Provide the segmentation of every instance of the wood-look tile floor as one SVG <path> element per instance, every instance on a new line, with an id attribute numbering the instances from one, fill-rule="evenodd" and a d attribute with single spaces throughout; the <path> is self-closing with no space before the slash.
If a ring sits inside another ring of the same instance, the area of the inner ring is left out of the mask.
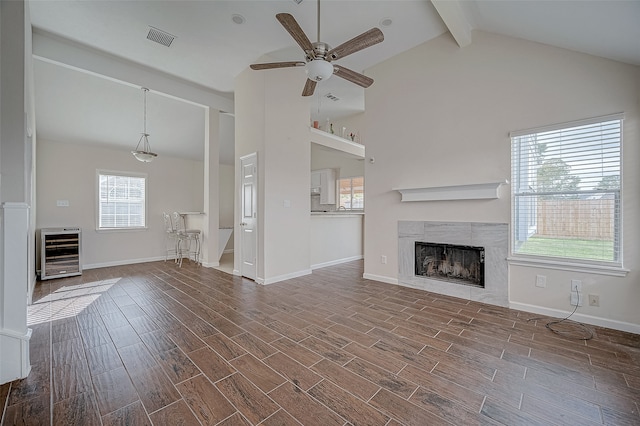
<path id="1" fill-rule="evenodd" d="M 87 271 L 82 276 L 38 283 L 28 318 L 34 333 L 30 344 L 32 371 L 27 379 L 0 386 L 0 403 L 4 409 L 2 424 L 65 425 L 378 425 L 561 424 L 590 425 L 601 424 L 640 425 L 640 336 L 594 327 L 595 338 L 585 342 L 555 335 L 545 328 L 546 319 L 527 321 L 535 315 L 362 279 L 362 261 L 316 270 L 312 275 L 264 287 L 216 270 L 187 264 L 178 269 L 172 262 L 157 262 Z"/>

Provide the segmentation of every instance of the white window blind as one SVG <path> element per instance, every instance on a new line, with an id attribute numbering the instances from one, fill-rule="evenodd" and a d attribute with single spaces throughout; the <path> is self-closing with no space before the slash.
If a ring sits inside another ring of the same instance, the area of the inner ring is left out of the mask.
<path id="1" fill-rule="evenodd" d="M 622 114 L 595 119 L 521 132 L 512 133 L 512 251 L 514 255 L 557 258 L 590 263 L 621 264 L 621 168 Z"/>
<path id="2" fill-rule="evenodd" d="M 98 177 L 98 229 L 143 228 L 146 224 L 146 177 L 142 176 L 131 176 L 123 174 L 105 173 L 99 172 Z"/>

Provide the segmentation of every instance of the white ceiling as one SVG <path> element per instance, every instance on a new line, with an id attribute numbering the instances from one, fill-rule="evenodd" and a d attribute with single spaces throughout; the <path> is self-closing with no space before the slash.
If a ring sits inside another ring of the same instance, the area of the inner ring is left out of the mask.
<path id="1" fill-rule="evenodd" d="M 274 17 L 277 12 L 291 12 L 312 41 L 316 40 L 316 1 L 305 0 L 299 5 L 292 0 L 178 1 L 32 1 L 30 5 L 32 23 L 36 32 L 55 35 L 157 70 L 201 86 L 214 93 L 232 97 L 235 76 L 254 62 L 269 60 L 268 55 L 274 60 L 302 60 L 302 52 Z M 517 37 L 640 65 L 640 1 L 535 1 L 435 0 L 444 21 L 429 0 L 323 0 L 322 4 L 321 40 L 335 46 L 375 26 L 382 29 L 386 41 L 341 60 L 340 64 L 360 72 L 397 54 L 451 30 L 454 36 L 475 29 Z M 40 138 L 79 143 L 93 143 L 133 149 L 142 129 L 142 93 L 138 88 L 37 59 L 35 65 L 37 129 Z M 155 93 L 150 86 L 147 123 L 152 147 L 157 153 L 192 158 L 203 158 L 204 110 L 197 106 Z M 319 85 L 310 103 L 313 119 L 337 118 L 363 111 L 365 90 L 336 77 Z M 170 48 L 145 39 L 150 25 L 177 36 Z M 442 4 L 456 7 L 457 14 L 443 14 Z M 242 15 L 246 20 L 242 25 L 233 24 L 232 14 Z M 322 97 L 330 92 L 341 100 L 334 102 Z M 385 17 L 394 21 L 389 27 L 379 25 Z"/>

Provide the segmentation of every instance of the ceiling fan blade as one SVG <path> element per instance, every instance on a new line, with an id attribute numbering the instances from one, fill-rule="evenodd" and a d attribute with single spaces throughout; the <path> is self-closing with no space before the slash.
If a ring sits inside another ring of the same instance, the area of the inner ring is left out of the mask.
<path id="1" fill-rule="evenodd" d="M 262 63 L 260 64 L 250 64 L 250 68 L 254 70 L 262 70 L 267 69 L 284 68 L 291 67 L 304 66 L 306 62 L 298 61 L 290 61 L 288 62 Z"/>
<path id="2" fill-rule="evenodd" d="M 364 75 L 351 70 L 339 65 L 334 65 L 334 74 L 339 77 L 343 78 L 360 86 L 366 88 L 370 87 L 374 81 L 373 79 Z"/>
<path id="3" fill-rule="evenodd" d="M 315 58 L 315 54 L 313 48 L 313 46 L 308 38 L 295 19 L 291 14 L 285 13 L 279 13 L 275 16 L 281 24 L 293 38 L 301 48 L 302 48 L 306 55 L 308 55 L 312 58 Z"/>
<path id="4" fill-rule="evenodd" d="M 309 79 L 307 79 L 302 93 L 302 96 L 310 96 L 314 93 L 317 82 L 313 80 Z"/>
<path id="5" fill-rule="evenodd" d="M 326 56 L 327 61 L 331 61 L 343 58 L 349 55 L 384 41 L 384 36 L 382 31 L 377 28 L 373 28 L 338 46 L 329 51 Z"/>

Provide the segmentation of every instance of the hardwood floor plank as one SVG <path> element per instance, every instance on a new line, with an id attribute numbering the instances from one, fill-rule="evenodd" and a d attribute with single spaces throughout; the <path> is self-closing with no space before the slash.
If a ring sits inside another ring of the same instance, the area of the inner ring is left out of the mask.
<path id="1" fill-rule="evenodd" d="M 144 408 L 139 400 L 129 405 L 119 409 L 102 417 L 102 422 L 103 426 L 151 426 L 151 422 L 144 409 Z"/>
<path id="2" fill-rule="evenodd" d="M 360 424 L 365 425 L 385 425 L 390 418 L 356 397 L 330 382 L 325 380 L 319 383 L 307 392 L 316 399 L 352 424 L 356 425 Z"/>
<path id="3" fill-rule="evenodd" d="M 393 418 L 400 423 L 407 426 L 442 425 L 449 425 L 452 424 L 435 415 L 422 409 L 408 401 L 392 393 L 385 389 L 381 389 L 370 401 L 370 404 L 378 409 L 383 413 Z"/>
<path id="4" fill-rule="evenodd" d="M 322 359 L 322 356 L 310 350 L 287 338 L 282 338 L 272 343 L 272 346 L 279 350 L 291 358 L 308 367 Z"/>
<path id="5" fill-rule="evenodd" d="M 554 334 L 544 326 L 550 319 L 532 314 L 364 279 L 362 260 L 315 270 L 312 274 L 267 286 L 188 262 L 181 267 L 162 261 L 87 270 L 83 275 L 37 283 L 33 296 L 30 348 L 32 370 L 28 378 L 0 386 L 0 404 L 4 409 L 2 424 L 100 424 L 104 425 L 211 424 L 225 425 L 380 424 L 387 426 L 455 424 L 583 424 L 640 425 L 640 335 L 591 326 L 595 337 L 585 342 Z M 88 305 L 84 293 L 97 297 Z M 62 301 L 54 309 L 48 300 Z"/>
<path id="6" fill-rule="evenodd" d="M 177 391 L 173 384 L 167 377 L 159 366 L 136 372 L 131 375 L 131 379 L 143 405 L 148 413 L 156 411 L 180 399 L 181 395 Z"/>
<path id="7" fill-rule="evenodd" d="M 345 365 L 345 368 L 374 383 L 384 388 L 397 394 L 406 399 L 410 397 L 413 392 L 419 387 L 415 384 L 396 375 L 359 358 L 356 358 Z"/>
<path id="8" fill-rule="evenodd" d="M 305 392 L 298 387 L 291 383 L 287 382 L 270 393 L 269 396 L 281 406 L 287 407 L 287 412 L 304 425 L 316 424 L 325 426 L 336 425 L 343 425 L 345 420 L 311 397 Z"/>
<path id="9" fill-rule="evenodd" d="M 205 425 L 211 425 L 216 424 L 235 413 L 236 409 L 230 404 L 221 392 L 203 375 L 199 375 L 183 382 L 176 386 L 178 390 L 182 395 L 185 401 L 199 420 Z"/>
<path id="10" fill-rule="evenodd" d="M 314 352 L 337 363 L 343 365 L 355 357 L 350 353 L 344 350 L 338 348 L 325 341 L 312 337 L 312 336 L 298 343 L 301 345 Z"/>
<path id="11" fill-rule="evenodd" d="M 319 382 L 322 378 L 306 367 L 282 353 L 278 352 L 262 360 L 274 370 L 287 379 L 302 389 L 307 390 L 312 386 Z"/>
<path id="12" fill-rule="evenodd" d="M 187 355 L 196 366 L 213 382 L 215 382 L 236 372 L 236 371 L 232 366 L 216 353 L 209 348 L 205 347 L 196 351 L 188 353 Z"/>
<path id="13" fill-rule="evenodd" d="M 381 387 L 339 365 L 325 359 L 315 364 L 312 369 L 320 375 L 319 378 L 323 378 L 332 382 L 338 386 L 350 392 L 365 401 L 369 400 Z"/>
<path id="14" fill-rule="evenodd" d="M 124 367 L 104 372 L 93 377 L 93 382 L 99 410 L 102 416 L 139 400 L 138 395 Z"/>
<path id="15" fill-rule="evenodd" d="M 271 355 L 277 351 L 272 346 L 255 336 L 250 333 L 242 333 L 244 334 L 237 335 L 232 338 L 233 341 L 242 347 L 248 352 L 254 355 L 259 359 L 263 359 Z"/>
<path id="16" fill-rule="evenodd" d="M 79 362 L 72 364 L 66 364 L 62 366 L 52 368 L 53 382 L 53 400 L 54 404 L 60 401 L 71 398 L 79 394 L 91 391 L 91 380 L 88 368 L 85 362 Z"/>
<path id="17" fill-rule="evenodd" d="M 301 424 L 285 411 L 282 408 L 261 423 L 261 426 L 300 426 Z"/>
<path id="18" fill-rule="evenodd" d="M 50 373 L 49 363 L 39 363 L 37 364 L 32 364 L 30 373 L 26 378 L 14 381 L 12 383 L 11 389 L 8 400 L 8 405 L 20 404 L 21 403 L 28 400 L 45 396 L 49 397 L 50 387 Z"/>
<path id="19" fill-rule="evenodd" d="M 286 379 L 268 366 L 267 365 L 250 354 L 246 354 L 229 362 L 236 368 L 236 369 L 265 393 L 269 392 L 286 381 Z"/>
<path id="20" fill-rule="evenodd" d="M 228 361 L 243 355 L 247 353 L 242 347 L 223 334 L 219 333 L 204 338 L 203 340 L 215 351 L 226 360 Z"/>
<path id="21" fill-rule="evenodd" d="M 176 384 L 202 373 L 195 365 L 189 358 L 189 357 L 176 347 L 170 350 L 157 354 L 156 359 L 158 363 L 163 369 L 171 381 Z"/>
<path id="22" fill-rule="evenodd" d="M 158 365 L 155 358 L 143 343 L 138 343 L 127 346 L 117 349 L 117 350 L 124 365 L 130 375 L 137 374 L 145 370 L 156 367 Z"/>
<path id="23" fill-rule="evenodd" d="M 259 423 L 273 414 L 280 408 L 276 403 L 248 380 L 238 373 L 236 373 L 216 383 L 216 386 L 226 397 L 248 420 L 254 424 Z"/>
<path id="24" fill-rule="evenodd" d="M 183 400 L 180 400 L 168 406 L 167 406 L 160 410 L 151 414 L 150 417 L 154 426 L 186 426 L 197 425 L 200 423 Z"/>
<path id="25" fill-rule="evenodd" d="M 102 425 L 95 400 L 93 392 L 86 392 L 77 394 L 69 398 L 55 403 L 53 407 L 53 426 L 67 426 L 71 425 L 98 426 Z"/>
<path id="26" fill-rule="evenodd" d="M 484 395 L 480 392 L 471 390 L 442 378 L 436 375 L 410 365 L 400 372 L 399 376 L 418 384 L 424 390 L 430 391 L 450 400 L 454 401 L 467 407 L 474 412 L 479 412 L 484 400 Z"/>
<path id="27" fill-rule="evenodd" d="M 3 425 L 15 425 L 36 426 L 49 425 L 52 421 L 50 399 L 49 394 L 44 394 L 9 406 L 4 410 Z"/>

